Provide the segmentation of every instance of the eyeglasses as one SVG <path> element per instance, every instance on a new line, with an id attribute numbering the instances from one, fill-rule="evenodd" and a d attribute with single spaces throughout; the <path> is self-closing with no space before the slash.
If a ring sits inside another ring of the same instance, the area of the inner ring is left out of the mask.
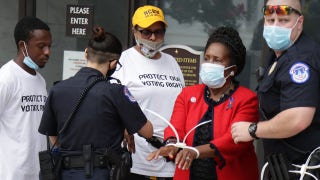
<path id="1" fill-rule="evenodd" d="M 117 61 L 116 64 L 117 62 L 116 66 L 115 71 L 119 71 L 122 67 L 122 65 L 119 61 L 119 58 L 115 59 L 110 60 L 110 62 Z"/>
<path id="2" fill-rule="evenodd" d="M 266 15 L 270 15 L 274 13 L 275 11 L 276 13 L 276 14 L 280 16 L 285 15 L 289 15 L 293 12 L 299 15 L 300 17 L 301 15 L 301 13 L 297 10 L 289 6 L 285 5 L 265 5 L 262 10 L 263 10 L 263 14 Z"/>
<path id="3" fill-rule="evenodd" d="M 151 37 L 153 33 L 155 37 L 158 38 L 163 38 L 165 34 L 166 30 L 164 29 L 160 29 L 153 31 L 146 29 L 141 29 L 143 30 L 135 29 L 141 33 L 142 37 L 147 39 Z"/>
<path id="4" fill-rule="evenodd" d="M 119 71 L 121 69 L 122 65 L 119 61 L 118 59 L 116 67 L 116 71 Z"/>

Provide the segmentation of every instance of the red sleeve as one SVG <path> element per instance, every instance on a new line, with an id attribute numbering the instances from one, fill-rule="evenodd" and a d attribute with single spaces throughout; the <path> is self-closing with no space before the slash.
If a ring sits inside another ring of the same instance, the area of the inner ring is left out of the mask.
<path id="1" fill-rule="evenodd" d="M 182 141 L 186 133 L 185 131 L 186 115 L 187 108 L 186 107 L 185 101 L 183 96 L 183 92 L 181 92 L 178 96 L 175 102 L 174 107 L 171 118 L 170 122 L 175 128 L 178 133 L 180 142 Z M 164 138 L 165 140 L 170 137 L 176 137 L 175 133 L 173 131 L 169 125 L 165 130 L 164 133 Z"/>
<path id="2" fill-rule="evenodd" d="M 231 161 L 239 156 L 243 153 L 248 151 L 248 149 L 253 149 L 253 142 L 239 143 L 235 144 L 232 138 L 231 131 L 231 125 L 235 122 L 241 121 L 245 121 L 254 122 L 258 120 L 258 100 L 256 95 L 252 92 L 245 91 L 234 96 L 234 103 L 232 108 L 235 108 L 229 112 L 231 119 L 230 121 L 225 120 L 219 122 L 219 126 L 215 128 L 215 132 L 221 126 L 223 129 L 223 126 L 227 128 L 225 132 L 219 137 L 215 137 L 211 143 L 215 145 L 220 153 L 226 161 L 226 162 Z M 218 163 L 220 159 L 216 159 Z"/>

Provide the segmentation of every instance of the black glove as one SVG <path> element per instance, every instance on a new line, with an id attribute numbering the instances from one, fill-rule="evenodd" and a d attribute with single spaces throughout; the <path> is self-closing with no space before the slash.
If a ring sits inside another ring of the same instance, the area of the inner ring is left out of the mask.
<path id="1" fill-rule="evenodd" d="M 151 138 L 147 138 L 146 141 L 152 145 L 154 147 L 158 149 L 163 146 L 163 144 L 157 137 L 153 136 Z"/>

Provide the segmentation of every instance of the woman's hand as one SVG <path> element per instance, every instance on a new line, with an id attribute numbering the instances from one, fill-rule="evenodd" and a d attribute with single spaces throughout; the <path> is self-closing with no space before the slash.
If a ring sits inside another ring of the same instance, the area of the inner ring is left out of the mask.
<path id="1" fill-rule="evenodd" d="M 147 158 L 148 161 L 153 160 L 153 159 L 156 160 L 160 157 L 159 156 L 169 157 L 170 159 L 174 159 L 178 151 L 178 148 L 174 146 L 163 146 L 165 147 L 161 147 L 160 149 L 149 154 Z"/>
<path id="2" fill-rule="evenodd" d="M 185 170 L 189 169 L 191 165 L 193 160 L 196 159 L 197 155 L 195 151 L 187 148 L 185 148 L 180 151 L 179 152 L 176 156 L 175 161 L 176 164 L 179 169 Z"/>

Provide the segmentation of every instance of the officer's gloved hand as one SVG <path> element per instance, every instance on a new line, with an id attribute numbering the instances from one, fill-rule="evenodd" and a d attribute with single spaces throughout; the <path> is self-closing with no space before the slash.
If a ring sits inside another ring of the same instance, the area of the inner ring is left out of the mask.
<path id="1" fill-rule="evenodd" d="M 146 141 L 152 145 L 154 147 L 158 149 L 163 146 L 163 144 L 157 137 L 153 136 L 151 138 L 147 138 Z"/>

